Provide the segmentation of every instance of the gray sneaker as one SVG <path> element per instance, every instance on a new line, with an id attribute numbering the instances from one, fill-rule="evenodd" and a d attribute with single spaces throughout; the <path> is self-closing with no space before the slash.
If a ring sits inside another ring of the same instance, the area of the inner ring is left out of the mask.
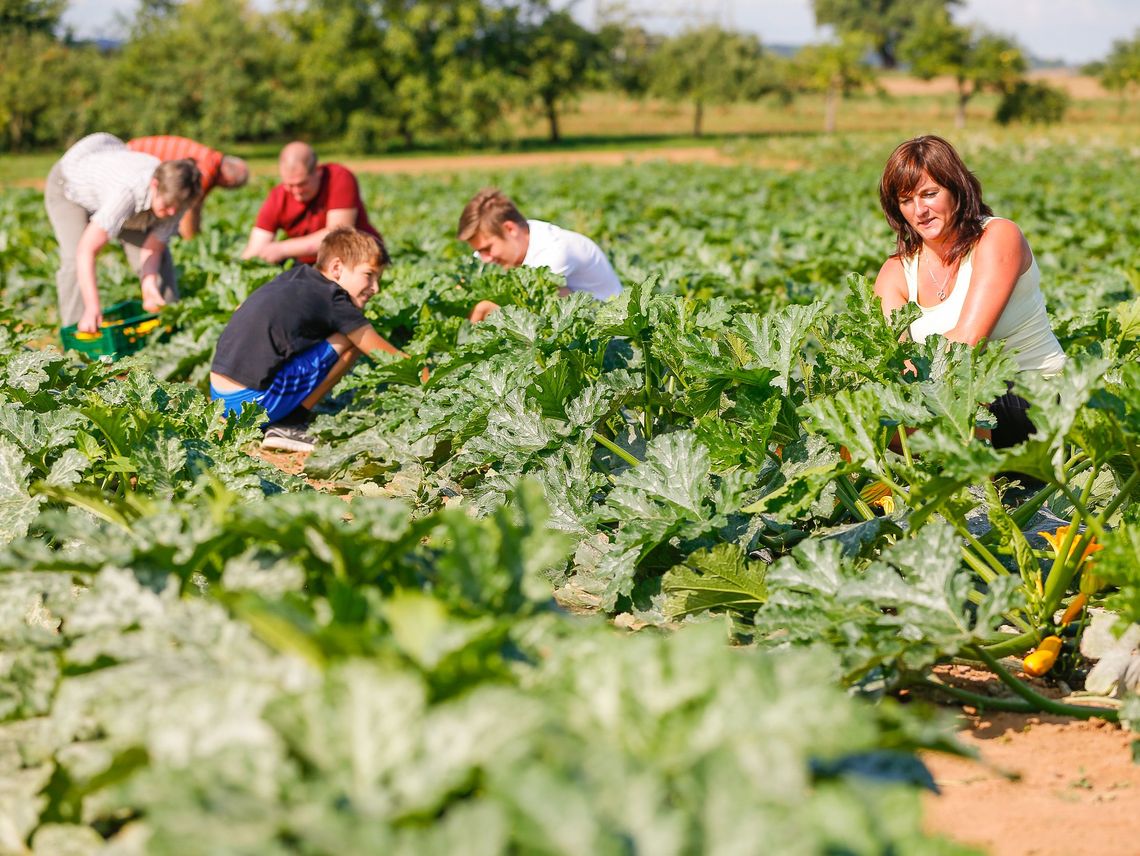
<path id="1" fill-rule="evenodd" d="M 313 436 L 306 433 L 304 427 L 292 425 L 273 425 L 266 428 L 261 446 L 264 449 L 271 449 L 298 452 L 312 452 L 317 441 Z"/>

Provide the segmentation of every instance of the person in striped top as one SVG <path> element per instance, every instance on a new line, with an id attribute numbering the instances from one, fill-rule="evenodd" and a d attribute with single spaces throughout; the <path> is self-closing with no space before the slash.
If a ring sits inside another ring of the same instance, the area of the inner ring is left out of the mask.
<path id="1" fill-rule="evenodd" d="M 198 200 L 184 215 L 179 226 L 179 232 L 182 238 L 189 239 L 200 233 L 202 208 L 206 195 L 215 187 L 229 189 L 243 187 L 249 179 L 249 169 L 244 160 L 221 152 L 189 138 L 171 135 L 157 135 L 131 139 L 126 144 L 130 150 L 153 155 L 163 162 L 189 158 L 194 160 L 202 175 L 202 192 Z"/>
<path id="2" fill-rule="evenodd" d="M 178 298 L 174 267 L 166 244 L 177 229 L 180 217 L 200 195 L 201 173 L 192 159 L 162 162 L 154 156 L 130 151 L 122 140 L 108 133 L 95 133 L 76 142 L 50 170 L 45 187 L 45 206 L 58 243 L 61 264 L 56 274 L 61 326 L 77 325 L 80 332 L 97 332 L 103 323 L 96 277 L 96 256 L 108 242 L 116 239 L 122 244 L 130 264 L 139 277 L 144 309 L 152 312 Z"/>

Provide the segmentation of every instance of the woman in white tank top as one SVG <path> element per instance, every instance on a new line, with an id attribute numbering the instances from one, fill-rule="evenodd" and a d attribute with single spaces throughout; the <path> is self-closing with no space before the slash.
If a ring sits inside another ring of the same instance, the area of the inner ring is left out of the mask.
<path id="1" fill-rule="evenodd" d="M 898 146 L 887 162 L 880 184 L 880 204 L 897 238 L 896 251 L 883 265 L 874 284 L 885 314 L 913 301 L 924 313 L 910 326 L 910 335 L 918 342 L 933 334 L 973 345 L 982 340 L 1002 342 L 1022 372 L 1059 373 L 1066 358 L 1051 328 L 1040 287 L 1040 272 L 1027 241 L 1014 222 L 996 217 L 983 201 L 980 184 L 951 145 L 940 137 L 930 135 L 912 139 Z M 1009 393 L 989 406 L 999 422 L 992 435 L 993 446 L 1002 447 L 1023 441 L 1033 430 L 1024 400 Z"/>

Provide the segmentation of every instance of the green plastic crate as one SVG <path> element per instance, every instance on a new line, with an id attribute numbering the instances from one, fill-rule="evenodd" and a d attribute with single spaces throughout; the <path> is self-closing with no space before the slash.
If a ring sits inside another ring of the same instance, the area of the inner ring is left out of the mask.
<path id="1" fill-rule="evenodd" d="M 110 306 L 103 312 L 103 327 L 99 333 L 80 333 L 75 324 L 61 329 L 61 339 L 65 350 L 75 350 L 91 357 L 109 356 L 113 359 L 133 353 L 141 348 L 152 334 L 158 331 L 157 314 L 144 312 L 141 300 L 128 300 Z"/>

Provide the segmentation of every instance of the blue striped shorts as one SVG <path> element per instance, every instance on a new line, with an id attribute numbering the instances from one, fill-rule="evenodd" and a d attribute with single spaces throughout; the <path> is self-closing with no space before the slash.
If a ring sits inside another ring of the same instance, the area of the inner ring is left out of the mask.
<path id="1" fill-rule="evenodd" d="M 223 392 L 210 385 L 211 400 L 222 400 L 227 414 L 238 413 L 245 402 L 256 402 L 266 409 L 269 423 L 277 422 L 293 411 L 319 386 L 338 359 L 337 351 L 325 340 L 289 358 L 278 372 L 266 390 L 245 389 Z"/>

